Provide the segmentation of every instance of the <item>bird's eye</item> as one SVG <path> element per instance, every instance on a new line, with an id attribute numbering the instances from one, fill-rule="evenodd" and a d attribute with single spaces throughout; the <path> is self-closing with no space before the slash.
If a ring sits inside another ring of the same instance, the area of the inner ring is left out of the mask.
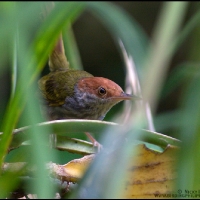
<path id="1" fill-rule="evenodd" d="M 106 94 L 107 92 L 105 88 L 101 87 L 100 87 L 98 91 L 101 96 L 102 94 L 102 96 Z"/>

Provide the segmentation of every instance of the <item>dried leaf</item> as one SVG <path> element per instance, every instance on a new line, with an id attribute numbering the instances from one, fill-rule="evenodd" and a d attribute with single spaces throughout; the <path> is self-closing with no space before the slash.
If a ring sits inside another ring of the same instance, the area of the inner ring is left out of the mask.
<path id="1" fill-rule="evenodd" d="M 90 154 L 92 155 L 88 155 L 83 157 L 79 159 L 75 159 L 71 161 L 64 165 L 63 166 L 64 170 L 67 175 L 69 179 L 69 181 L 73 182 L 77 182 L 84 174 L 84 173 L 88 167 L 90 163 L 91 163 L 95 156 L 94 154 Z"/>
<path id="2" fill-rule="evenodd" d="M 133 150 L 137 153 L 129 158 L 130 162 L 128 166 L 123 170 L 126 170 L 127 175 L 121 183 L 121 196 L 118 198 L 164 198 L 169 197 L 173 197 L 173 193 L 175 182 L 177 170 L 176 165 L 176 157 L 179 148 L 175 146 L 169 145 L 167 147 L 162 153 L 147 148 L 144 144 L 140 144 L 135 146 Z M 47 164 L 47 168 L 49 169 L 50 175 L 62 181 L 73 182 L 78 182 L 83 176 L 85 172 L 95 157 L 95 153 L 90 155 L 87 155 L 79 159 L 75 159 L 71 161 L 64 165 L 59 165 L 51 162 Z M 15 171 L 21 168 L 26 163 L 5 163 L 2 171 Z M 37 169 L 29 167 L 24 172 L 24 174 L 29 174 Z"/>
<path id="3" fill-rule="evenodd" d="M 157 198 L 154 194 L 172 194 L 174 187 L 176 175 L 176 155 L 178 151 L 178 147 L 168 145 L 164 152 L 160 153 L 149 149 L 144 145 L 137 145 L 137 151 L 136 155 L 134 159 L 130 158 L 134 162 L 131 162 L 127 169 L 127 177 L 123 184 L 124 190 L 121 198 Z M 161 195 L 160 197 L 165 197 Z"/>
<path id="4" fill-rule="evenodd" d="M 64 165 L 58 165 L 54 163 L 50 163 L 48 164 L 48 168 L 50 171 L 51 176 L 52 176 L 62 181 L 72 182 L 76 182 L 81 179 L 84 173 L 88 167 L 90 163 L 91 163 L 95 156 L 95 154 L 90 154 L 92 155 L 87 155 L 79 159 L 75 159 L 71 161 Z"/>

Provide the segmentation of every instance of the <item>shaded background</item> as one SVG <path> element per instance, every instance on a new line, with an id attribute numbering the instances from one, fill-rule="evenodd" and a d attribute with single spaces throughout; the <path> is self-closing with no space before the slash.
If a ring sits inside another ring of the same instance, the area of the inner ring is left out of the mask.
<path id="1" fill-rule="evenodd" d="M 95 76 L 102 76 L 110 79 L 114 81 L 124 88 L 125 68 L 120 54 L 114 42 L 109 33 L 99 21 L 89 13 L 85 12 L 81 16 L 75 23 L 73 27 L 84 68 Z M 121 2 L 111 2 L 123 9 L 134 18 L 143 29 L 147 36 L 151 39 L 155 25 L 158 19 L 159 13 L 162 6 L 163 2 Z M 199 57 L 198 53 L 192 53 L 198 51 L 198 45 L 195 36 L 198 35 L 198 28 L 195 28 L 187 39 L 180 47 L 173 58 L 170 64 L 167 79 L 169 78 L 173 69 L 179 65 L 188 61 L 199 61 Z M 178 105 L 181 98 L 182 88 L 184 92 L 184 85 L 181 85 L 166 97 L 160 99 L 156 112 L 156 114 L 161 114 L 167 111 L 172 111 L 176 109 Z M 182 27 L 186 24 L 191 17 L 199 8 L 199 2 L 192 2 L 189 7 L 184 23 Z M 156 127 L 156 131 L 162 131 L 163 134 L 171 135 L 172 136 L 177 137 L 176 131 L 168 130 L 159 130 L 159 127 Z M 120 104 L 112 108 L 110 112 L 106 116 L 105 120 L 109 120 L 110 115 L 122 106 L 122 102 Z"/>
<path id="2" fill-rule="evenodd" d="M 108 78 L 116 82 L 124 89 L 125 68 L 118 50 L 114 42 L 109 33 L 99 21 L 91 14 L 85 11 L 77 20 L 73 25 L 74 32 L 84 69 L 95 76 L 100 76 Z M 163 2 L 128 2 L 123 1 L 119 2 L 111 2 L 126 11 L 137 21 L 149 38 L 151 38 L 152 34 L 162 3 Z M 199 61 L 199 57 L 197 52 L 199 52 L 198 47 L 199 46 L 195 38 L 198 33 L 198 29 L 196 27 L 184 43 L 183 43 L 174 56 L 169 68 L 168 76 L 169 78 L 171 70 L 179 64 L 189 60 L 190 61 Z M 181 85 L 167 97 L 160 99 L 156 112 L 157 114 L 176 109 L 179 102 L 179 98 L 182 91 L 183 85 Z M 1 83 L 0 92 L 0 123 L 2 120 L 4 112 L 10 93 L 10 84 L 11 78 L 8 70 L 0 74 Z M 191 2 L 185 19 L 185 23 L 199 7 L 199 2 Z M 110 120 L 113 113 L 122 107 L 122 103 L 121 103 L 110 110 L 105 120 Z M 46 67 L 43 73 L 48 73 L 48 67 Z M 171 134 L 167 131 L 162 134 Z M 188 52 L 190 49 L 190 55 Z M 9 61 L 7 61 L 10 65 Z"/>

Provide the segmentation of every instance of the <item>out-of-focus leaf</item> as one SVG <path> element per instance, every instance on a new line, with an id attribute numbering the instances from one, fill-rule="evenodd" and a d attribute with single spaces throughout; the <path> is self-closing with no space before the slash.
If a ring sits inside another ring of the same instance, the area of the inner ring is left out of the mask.
<path id="1" fill-rule="evenodd" d="M 186 39 L 191 33 L 199 23 L 200 21 L 200 11 L 198 10 L 190 19 L 182 30 L 181 30 L 174 43 L 172 43 L 172 47 L 171 47 L 174 52 L 180 47 L 184 40 L 186 40 Z"/>
<path id="2" fill-rule="evenodd" d="M 189 62 L 185 63 L 183 63 L 175 67 L 170 74 L 170 75 L 163 88 L 161 97 L 164 98 L 177 88 L 182 84 L 187 84 L 187 81 L 193 77 L 195 74 L 195 76 L 199 76 L 200 75 L 199 68 L 199 63 Z"/>
<path id="3" fill-rule="evenodd" d="M 67 57 L 68 61 L 69 59 L 70 66 L 71 68 L 76 69 L 83 70 L 83 67 L 81 61 L 81 57 L 80 57 L 78 49 L 73 31 L 69 24 L 67 28 L 65 30 L 67 31 L 63 31 L 63 38 L 65 50 Z"/>
<path id="4" fill-rule="evenodd" d="M 38 26 L 39 15 L 38 12 L 41 5 L 42 4 L 33 2 L 29 4 L 20 2 L 15 4 L 13 12 L 9 20 L 5 19 L 6 22 L 13 21 L 19 25 L 19 32 L 20 43 L 18 51 L 18 58 L 17 63 L 19 63 L 19 69 L 18 67 L 19 74 L 15 92 L 12 99 L 9 102 L 3 120 L 2 127 L 3 135 L 1 135 L 0 148 L 0 165 L 2 164 L 12 138 L 12 131 L 19 119 L 22 111 L 27 102 L 27 108 L 25 112 L 26 117 L 23 120 L 25 124 L 36 124 L 40 119 L 38 98 L 35 99 L 36 82 L 34 82 L 39 73 L 47 60 L 50 51 L 58 35 L 67 22 L 72 22 L 80 13 L 83 5 L 72 2 L 61 4 L 58 3 L 53 13 L 45 22 Z M 43 147 L 42 143 L 46 141 L 44 135 L 39 135 L 37 129 L 32 128 L 27 135 L 33 141 L 31 150 L 34 156 L 31 156 L 32 160 L 38 166 L 38 178 L 33 186 L 39 198 L 51 198 L 53 195 L 53 189 L 46 177 L 46 172 L 43 166 L 44 164 L 44 160 L 52 157 L 48 153 L 47 149 Z M 9 32 L 6 28 L 6 34 L 11 34 L 12 40 L 16 30 L 12 28 L 17 26 L 12 26 L 8 25 Z M 30 45 L 30 38 L 35 30 L 36 29 L 38 35 L 35 39 L 31 38 L 34 42 Z M 46 187 L 42 187 L 42 185 L 46 185 Z M 47 132 L 44 129 L 43 132 Z"/>
<path id="5" fill-rule="evenodd" d="M 123 128 L 123 125 L 115 124 L 117 123 L 95 120 L 82 120 L 76 119 L 78 120 L 72 119 L 74 120 L 59 120 L 44 122 L 37 124 L 36 125 L 38 132 L 41 128 L 41 134 L 43 134 L 43 130 L 45 127 L 53 131 L 54 134 L 58 135 L 58 149 L 61 148 L 62 150 L 75 151 L 85 154 L 89 153 L 93 153 L 94 148 L 91 148 L 91 143 L 80 141 L 75 145 L 78 145 L 74 148 L 72 140 L 67 138 L 74 138 L 74 134 L 76 133 L 80 134 L 84 134 L 84 132 L 90 132 L 94 134 L 101 134 L 107 129 L 116 127 Z M 139 134 L 140 134 L 140 141 L 160 146 L 160 147 L 165 148 L 168 144 L 173 145 L 180 146 L 180 141 L 176 139 L 166 135 L 146 130 L 141 130 Z M 11 143 L 10 148 L 11 149 L 17 148 L 19 146 L 25 141 L 29 139 L 28 132 L 32 126 L 28 126 L 13 130 L 13 138 Z M 66 139 L 63 139 L 65 135 Z M 48 132 L 50 134 L 53 132 Z"/>
<path id="6" fill-rule="evenodd" d="M 5 199 L 10 195 L 9 193 L 10 191 L 15 189 L 18 183 L 18 179 L 17 179 L 19 175 L 20 174 L 16 171 L 13 173 L 7 172 L 1 175 L 0 184 L 0 197 L 1 199 Z"/>
<path id="7" fill-rule="evenodd" d="M 45 134 L 43 132 L 43 128 L 47 128 L 52 131 L 48 133 L 50 134 L 53 132 L 53 133 L 61 136 L 65 136 L 69 137 L 74 138 L 74 133 L 85 134 L 82 132 L 90 132 L 96 134 L 101 134 L 106 128 L 118 126 L 117 125 L 116 123 L 102 121 L 96 120 L 56 120 L 54 121 L 43 122 L 36 125 L 40 130 L 41 127 L 41 134 Z M 19 128 L 14 130 L 13 133 L 13 138 L 9 148 L 11 149 L 16 148 L 21 145 L 21 143 L 29 139 L 28 130 L 33 126 L 27 126 L 25 127 Z M 1 133 L 0 138 L 0 140 L 2 135 Z"/>
<path id="8" fill-rule="evenodd" d="M 84 7 L 84 3 L 70 2 L 66 3 L 60 2 L 55 3 L 55 7 L 49 15 L 45 21 L 43 25 L 39 31 L 37 36 L 35 40 L 35 47 L 34 45 L 36 55 L 38 59 L 38 64 L 35 70 L 35 75 L 37 75 L 38 71 L 39 69 L 39 72 L 43 66 L 44 68 L 44 63 L 46 62 L 51 49 L 52 49 L 58 37 L 62 31 L 65 26 L 71 24 L 82 11 Z M 34 63 L 34 59 L 33 61 L 32 65 Z M 33 73 L 33 77 L 34 79 L 34 75 Z"/>
<path id="9" fill-rule="evenodd" d="M 180 119 L 183 123 L 181 127 L 181 132 L 180 137 L 182 141 L 180 154 L 179 155 L 179 160 L 178 165 L 179 167 L 177 185 L 177 189 L 181 189 L 181 190 L 185 189 L 194 191 L 200 189 L 200 170 L 199 172 L 200 165 L 200 161 L 199 157 L 200 153 L 200 147 L 199 149 L 200 139 L 199 135 L 200 133 L 200 125 L 199 121 L 200 117 L 200 90 L 198 89 L 200 84 L 200 80 L 198 76 L 194 76 L 191 80 L 184 92 L 183 98 L 181 100 L 183 114 Z"/>
<path id="10" fill-rule="evenodd" d="M 148 44 L 148 40 L 147 36 L 135 19 L 130 17 L 128 14 L 118 7 L 110 3 L 104 2 L 87 2 L 87 7 L 89 11 L 93 14 L 98 17 L 98 18 L 106 27 L 110 32 L 117 43 L 118 46 L 121 41 L 125 47 L 126 51 L 128 52 L 128 56 L 132 57 L 133 59 L 136 64 L 137 71 L 139 75 L 140 78 L 143 78 L 143 71 L 144 69 L 142 67 L 144 62 L 144 58 L 146 57 L 147 48 Z M 121 54 L 121 49 L 120 52 Z"/>

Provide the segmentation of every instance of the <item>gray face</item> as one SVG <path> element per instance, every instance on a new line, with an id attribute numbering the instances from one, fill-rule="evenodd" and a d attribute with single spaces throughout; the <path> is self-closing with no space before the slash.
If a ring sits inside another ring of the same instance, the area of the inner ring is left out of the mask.
<path id="1" fill-rule="evenodd" d="M 76 92 L 77 88 L 76 87 L 74 96 L 72 97 L 67 97 L 65 100 L 65 104 L 61 106 L 55 107 L 48 107 L 48 113 L 50 117 L 52 120 L 65 119 L 86 119 L 99 120 L 103 120 L 107 112 L 116 104 L 121 101 L 117 101 L 110 98 L 108 99 L 102 99 L 98 97 L 93 94 L 77 91 Z"/>

